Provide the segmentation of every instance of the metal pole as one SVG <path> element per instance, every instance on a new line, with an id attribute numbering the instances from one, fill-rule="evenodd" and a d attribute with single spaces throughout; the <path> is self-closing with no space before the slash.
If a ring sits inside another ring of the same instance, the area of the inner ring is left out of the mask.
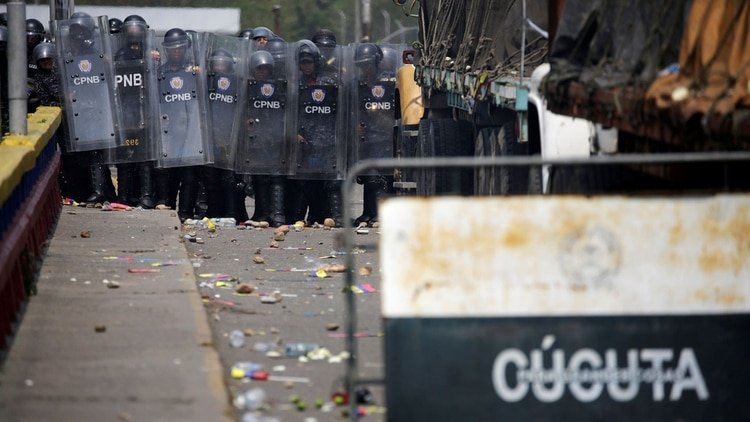
<path id="1" fill-rule="evenodd" d="M 277 4 L 273 6 L 272 10 L 274 17 L 274 33 L 280 36 L 281 36 L 281 5 Z"/>
<path id="2" fill-rule="evenodd" d="M 339 33 L 340 40 L 339 44 L 345 44 L 346 40 L 346 15 L 343 10 L 339 10 L 340 22 L 340 35 Z"/>
<path id="3" fill-rule="evenodd" d="M 27 84 L 27 64 L 25 28 L 26 14 L 26 6 L 24 2 L 12 1 L 7 4 L 9 37 L 8 44 L 8 75 L 9 119 L 9 132 L 13 134 L 27 135 L 27 94 L 26 90 Z"/>
<path id="4" fill-rule="evenodd" d="M 391 34 L 391 18 L 389 13 L 385 10 L 381 10 L 381 12 L 384 18 L 384 33 L 383 38 L 384 38 Z"/>
<path id="5" fill-rule="evenodd" d="M 354 5 L 355 9 L 354 14 L 355 18 L 354 33 L 354 42 L 362 42 L 361 35 L 361 17 L 360 4 L 360 0 L 354 0 Z"/>
<path id="6" fill-rule="evenodd" d="M 371 5 L 370 0 L 362 0 L 362 37 L 363 41 L 367 42 L 371 42 Z"/>

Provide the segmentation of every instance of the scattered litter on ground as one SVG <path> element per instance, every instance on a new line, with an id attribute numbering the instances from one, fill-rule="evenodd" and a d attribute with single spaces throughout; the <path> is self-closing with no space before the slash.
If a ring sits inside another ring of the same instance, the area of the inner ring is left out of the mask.
<path id="1" fill-rule="evenodd" d="M 95 332 L 100 333 L 106 332 L 106 326 L 104 325 L 97 325 L 94 327 L 95 331 Z"/>
<path id="2" fill-rule="evenodd" d="M 376 290 L 370 283 L 363 283 L 355 286 L 351 286 L 351 290 L 355 293 L 358 294 L 369 293 L 373 293 L 377 292 L 377 288 Z"/>
<path id="3" fill-rule="evenodd" d="M 274 237 L 273 240 L 277 242 L 283 241 L 285 240 L 285 236 L 284 232 L 279 231 L 274 233 Z"/>
<path id="4" fill-rule="evenodd" d="M 353 337 L 358 338 L 370 338 L 383 337 L 385 333 L 372 333 L 365 331 L 361 331 L 363 332 L 358 332 L 354 333 Z M 349 334 L 345 333 L 329 333 L 327 337 L 334 338 L 347 338 Z"/>
<path id="5" fill-rule="evenodd" d="M 130 273 L 159 273 L 160 271 L 159 269 L 147 268 L 132 268 L 128 269 L 129 274 Z"/>
<path id="6" fill-rule="evenodd" d="M 266 393 L 262 388 L 255 387 L 235 397 L 234 402 L 235 407 L 241 410 L 259 410 L 265 405 L 266 399 Z"/>
<path id="7" fill-rule="evenodd" d="M 370 233 L 369 229 L 365 228 L 359 228 L 357 229 L 356 230 L 356 234 L 365 235 Z"/>
<path id="8" fill-rule="evenodd" d="M 253 261 L 257 264 L 264 264 L 265 262 L 264 258 L 261 256 L 254 256 Z"/>
<path id="9" fill-rule="evenodd" d="M 89 230 L 84 230 L 80 232 L 80 237 L 83 238 L 90 238 L 91 236 L 91 234 Z"/>
<path id="10" fill-rule="evenodd" d="M 245 283 L 241 283 L 236 287 L 235 292 L 241 294 L 250 294 L 254 292 L 255 290 L 255 286 Z"/>
<path id="11" fill-rule="evenodd" d="M 361 267 L 358 272 L 358 275 L 363 276 L 369 276 L 371 275 L 373 270 L 371 266 L 367 265 Z"/>
<path id="12" fill-rule="evenodd" d="M 106 286 L 111 289 L 116 289 L 120 287 L 120 286 L 119 282 L 115 281 L 110 281 L 105 279 L 103 281 Z"/>
<path id="13" fill-rule="evenodd" d="M 331 228 L 334 228 L 336 225 L 335 220 L 331 218 L 326 218 L 324 221 L 324 226 Z"/>
<path id="14" fill-rule="evenodd" d="M 326 324 L 326 330 L 329 331 L 335 331 L 339 329 L 340 325 L 337 323 L 330 323 Z"/>

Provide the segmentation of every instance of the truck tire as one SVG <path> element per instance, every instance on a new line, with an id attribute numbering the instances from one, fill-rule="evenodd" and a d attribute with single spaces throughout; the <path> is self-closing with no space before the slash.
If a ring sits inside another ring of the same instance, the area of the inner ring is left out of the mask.
<path id="1" fill-rule="evenodd" d="M 472 126 L 467 122 L 454 120 L 449 118 L 429 119 L 420 122 L 421 151 L 424 157 L 443 157 L 474 156 Z M 452 169 L 437 170 L 433 169 L 426 169 L 422 178 L 424 185 L 423 189 L 418 189 L 419 195 L 446 194 L 454 194 L 469 195 L 473 194 L 473 170 L 467 169 L 456 170 Z"/>
<path id="2" fill-rule="evenodd" d="M 496 186 L 495 193 L 500 195 L 521 194 L 527 194 L 529 187 L 529 167 L 506 167 L 496 167 L 495 176 L 495 180 Z M 495 156 L 524 156 L 528 155 L 528 143 L 519 143 L 515 133 L 515 120 L 508 120 L 497 131 L 495 143 Z"/>
<path id="3" fill-rule="evenodd" d="M 474 169 L 474 194 L 483 196 L 492 195 L 492 183 L 494 176 L 494 167 L 478 167 Z M 494 128 L 483 128 L 476 132 L 474 157 L 488 157 L 492 156 L 494 138 L 495 140 Z"/>

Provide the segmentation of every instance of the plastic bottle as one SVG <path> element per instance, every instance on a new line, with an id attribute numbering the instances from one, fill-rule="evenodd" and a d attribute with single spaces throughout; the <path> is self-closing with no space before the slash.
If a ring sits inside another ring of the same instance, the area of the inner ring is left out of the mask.
<path id="1" fill-rule="evenodd" d="M 229 341 L 231 346 L 235 348 L 240 348 L 244 346 L 245 342 L 245 336 L 243 332 L 239 330 L 234 330 L 230 333 L 229 337 Z"/>
<path id="2" fill-rule="evenodd" d="M 218 227 L 235 227 L 236 225 L 236 220 L 233 218 L 212 218 L 211 221 Z"/>
<path id="3" fill-rule="evenodd" d="M 309 352 L 320 347 L 315 343 L 288 343 L 285 348 L 286 356 L 289 357 L 297 357 L 306 355 Z"/>
<path id="4" fill-rule="evenodd" d="M 266 394 L 264 390 L 256 387 L 249 390 L 237 396 L 234 401 L 235 406 L 239 409 L 253 410 L 257 410 L 262 408 L 266 400 Z"/>

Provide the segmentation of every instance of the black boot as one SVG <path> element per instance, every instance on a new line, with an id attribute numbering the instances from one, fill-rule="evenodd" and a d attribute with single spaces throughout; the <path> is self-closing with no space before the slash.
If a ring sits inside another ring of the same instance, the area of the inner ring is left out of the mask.
<path id="1" fill-rule="evenodd" d="M 271 222 L 268 211 L 269 201 L 269 176 L 258 176 L 254 175 L 252 179 L 253 180 L 254 196 L 255 202 L 254 213 L 250 220 L 255 221 L 264 221 Z"/>
<path id="2" fill-rule="evenodd" d="M 139 164 L 138 169 L 138 174 L 140 181 L 140 196 L 138 205 L 145 209 L 153 209 L 155 205 L 153 171 L 153 163 L 149 162 Z"/>
<path id="3" fill-rule="evenodd" d="M 224 204 L 224 198 L 227 193 L 224 180 L 224 170 L 211 167 L 206 167 L 204 170 L 204 181 L 206 188 L 207 216 L 211 218 L 218 218 L 225 217 L 227 213 Z"/>
<path id="4" fill-rule="evenodd" d="M 333 219 L 335 223 L 335 227 L 341 227 L 343 219 L 342 212 L 343 207 L 342 200 L 342 192 L 341 190 L 342 182 L 337 180 L 338 181 L 330 181 L 326 182 L 326 189 L 328 204 L 329 217 Z"/>
<path id="5" fill-rule="evenodd" d="M 195 219 L 202 219 L 207 213 L 208 208 L 207 195 L 207 188 L 206 184 L 200 179 L 202 178 L 197 178 L 196 199 L 194 207 L 195 211 Z"/>
<path id="6" fill-rule="evenodd" d="M 156 197 L 155 206 L 158 209 L 169 209 L 171 208 L 169 204 L 171 183 L 170 178 L 170 170 L 166 169 L 154 169 L 153 172 Z"/>
<path id="7" fill-rule="evenodd" d="M 194 218 L 194 209 L 196 201 L 198 186 L 195 167 L 184 167 L 179 170 L 180 178 L 180 184 L 178 196 L 178 216 L 182 222 L 183 220 Z"/>
<path id="8" fill-rule="evenodd" d="M 239 223 L 250 219 L 245 204 L 245 199 L 247 196 L 247 185 L 243 180 L 242 175 L 232 174 L 233 183 L 230 190 L 229 189 L 226 196 L 234 196 L 234 200 L 231 206 L 234 208 L 229 208 L 231 212 L 233 212 L 235 220 Z"/>
<path id="9" fill-rule="evenodd" d="M 269 202 L 271 224 L 275 227 L 278 227 L 286 223 L 286 217 L 284 211 L 285 207 L 284 188 L 285 181 L 283 177 L 279 176 L 271 176 L 269 186 Z"/>
<path id="10" fill-rule="evenodd" d="M 86 202 L 91 204 L 102 203 L 106 200 L 105 195 L 105 181 L 104 166 L 98 162 L 92 162 L 89 168 L 90 168 L 91 186 L 90 184 L 91 192 Z"/>
<path id="11" fill-rule="evenodd" d="M 117 164 L 117 177 L 118 181 L 116 202 L 129 205 L 134 205 L 131 201 L 131 196 L 133 188 L 134 180 L 133 181 L 134 173 L 132 170 L 132 165 L 128 164 Z"/>
<path id="12" fill-rule="evenodd" d="M 386 177 L 382 176 L 373 176 L 370 181 L 371 187 L 371 197 L 370 201 L 372 202 L 372 217 L 368 223 L 369 226 L 373 226 L 374 224 L 378 222 L 378 216 L 377 207 L 378 201 L 384 198 L 389 192 L 388 185 L 389 187 L 389 181 Z"/>
<path id="13" fill-rule="evenodd" d="M 289 200 L 289 202 L 291 209 L 288 213 L 290 218 L 290 223 L 295 223 L 298 221 L 304 221 L 307 213 L 308 201 L 308 181 L 302 180 L 292 180 L 293 191 L 293 195 Z"/>
<path id="14" fill-rule="evenodd" d="M 365 223 L 369 225 L 371 220 L 376 217 L 377 209 L 376 196 L 375 198 L 374 191 L 375 187 L 368 176 L 363 185 L 363 210 L 362 215 L 355 219 L 354 225 L 358 227 L 361 223 Z"/>

